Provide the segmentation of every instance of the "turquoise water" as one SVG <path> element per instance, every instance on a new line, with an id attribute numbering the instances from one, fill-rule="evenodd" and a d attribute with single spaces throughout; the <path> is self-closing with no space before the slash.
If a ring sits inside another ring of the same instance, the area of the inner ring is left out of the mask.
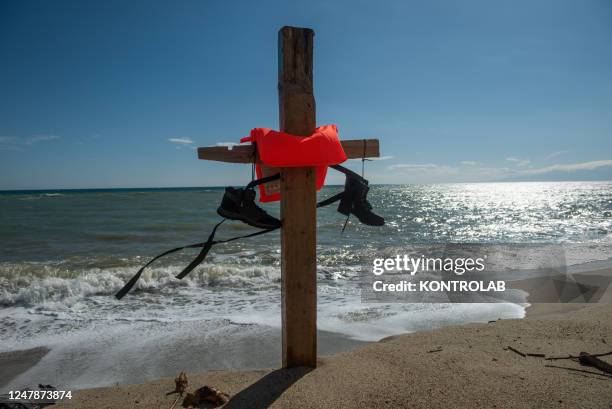
<path id="1" fill-rule="evenodd" d="M 55 346 L 55 359 L 60 362 L 84 342 L 105 345 L 105 355 L 98 355 L 99 361 L 124 358 L 134 352 L 119 341 L 137 325 L 149 335 L 130 340 L 140 349 L 156 351 L 153 333 L 179 339 L 187 327 L 223 338 L 231 330 L 234 337 L 280 326 L 280 249 L 278 232 L 215 247 L 206 262 L 181 282 L 173 277 L 196 254 L 194 250 L 162 259 L 148 270 L 134 292 L 120 302 L 111 297 L 149 258 L 172 247 L 205 240 L 211 227 L 220 219 L 215 212 L 224 191 L 220 188 L 185 188 L 177 189 L 132 189 L 0 192 L 0 208 L 0 351 L 40 345 Z M 332 206 L 318 211 L 318 246 L 319 328 L 362 340 L 375 340 L 393 334 L 456 323 L 522 316 L 523 307 L 512 304 L 471 305 L 445 304 L 362 304 L 358 284 L 359 256 L 365 252 L 391 246 L 405 248 L 428 243 L 560 243 L 565 250 L 567 262 L 574 267 L 608 262 L 612 253 L 612 182 L 520 183 L 373 186 L 368 197 L 375 210 L 388 221 L 383 228 L 362 226 L 352 217 L 344 234 L 340 232 L 345 219 Z M 65 384 L 90 386 L 111 381 L 68 370 L 72 374 Z M 239 222 L 226 222 L 218 232 L 219 239 L 254 231 Z M 328 197 L 341 189 L 334 186 L 323 188 L 319 198 Z M 278 204 L 264 206 L 269 212 L 278 216 Z M 174 375 L 151 369 L 149 377 Z"/>

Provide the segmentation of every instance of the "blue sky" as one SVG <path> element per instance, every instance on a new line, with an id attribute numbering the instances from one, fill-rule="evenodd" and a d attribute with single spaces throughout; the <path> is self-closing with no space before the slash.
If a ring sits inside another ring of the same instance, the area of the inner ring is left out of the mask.
<path id="1" fill-rule="evenodd" d="M 221 1 L 142 2 L 134 1 L 2 1 L 0 5 L 0 189 L 238 185 L 250 178 L 249 166 L 197 161 L 195 147 L 237 140 L 254 127 L 277 127 L 277 30 L 284 25 L 305 26 L 315 29 L 315 90 L 318 124 L 337 123 L 343 139 L 380 137 L 383 160 L 367 163 L 367 174 L 373 183 L 410 183 L 513 180 L 612 180 L 612 3 L 608 1 L 406 1 L 297 1 Z"/>

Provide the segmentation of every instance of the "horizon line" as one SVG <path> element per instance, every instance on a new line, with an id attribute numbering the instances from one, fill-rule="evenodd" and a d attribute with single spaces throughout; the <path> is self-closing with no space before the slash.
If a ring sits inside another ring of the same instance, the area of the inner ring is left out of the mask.
<path id="1" fill-rule="evenodd" d="M 0 193 L 38 192 L 53 191 L 79 191 L 102 190 L 123 190 L 146 189 L 221 189 L 227 187 L 226 185 L 217 185 L 213 186 L 158 186 L 116 187 L 97 187 L 75 188 L 34 188 L 12 189 L 0 189 Z M 612 180 L 565 180 L 553 181 L 549 180 L 533 181 L 509 181 L 482 181 L 460 182 L 441 182 L 419 183 L 374 183 L 369 186 L 393 186 L 416 185 L 430 185 L 465 184 L 480 184 L 503 183 L 580 183 L 587 182 L 612 183 Z M 343 184 L 327 184 L 324 186 L 343 186 Z M 231 185 L 235 187 L 240 185 Z"/>

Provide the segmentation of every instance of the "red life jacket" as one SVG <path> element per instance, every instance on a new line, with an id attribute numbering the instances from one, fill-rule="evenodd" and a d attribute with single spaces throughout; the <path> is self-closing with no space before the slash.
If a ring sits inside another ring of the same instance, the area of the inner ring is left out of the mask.
<path id="1" fill-rule="evenodd" d="M 292 167 L 316 167 L 316 184 L 318 191 L 324 184 L 328 166 L 340 164 L 347 159 L 339 139 L 337 127 L 333 125 L 325 125 L 317 128 L 311 136 L 301 137 L 265 128 L 256 128 L 252 129 L 249 137 L 242 138 L 240 142 L 251 142 L 256 144 L 259 160 L 256 166 L 257 177 L 261 178 L 279 172 L 269 168 Z M 260 185 L 260 202 L 270 202 L 280 200 L 280 182 L 276 181 Z"/>

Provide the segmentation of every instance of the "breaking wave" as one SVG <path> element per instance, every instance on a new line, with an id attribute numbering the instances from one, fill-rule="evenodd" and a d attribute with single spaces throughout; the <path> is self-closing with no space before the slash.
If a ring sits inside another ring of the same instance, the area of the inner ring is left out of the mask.
<path id="1" fill-rule="evenodd" d="M 22 263 L 18 264 L 2 263 L 0 267 L 0 306 L 24 306 L 28 307 L 51 302 L 59 302 L 70 305 L 89 296 L 109 296 L 117 292 L 136 272 L 138 268 L 117 267 L 104 269 L 98 268 L 85 269 L 78 272 L 67 270 L 61 266 L 46 265 L 38 263 Z M 204 264 L 195 269 L 191 274 L 182 280 L 174 278 L 184 267 L 177 265 L 154 267 L 145 270 L 133 291 L 159 292 L 164 289 L 179 287 L 205 287 L 211 289 L 233 289 L 238 290 L 261 289 L 280 286 L 280 270 L 273 266 L 238 266 L 218 264 Z"/>

